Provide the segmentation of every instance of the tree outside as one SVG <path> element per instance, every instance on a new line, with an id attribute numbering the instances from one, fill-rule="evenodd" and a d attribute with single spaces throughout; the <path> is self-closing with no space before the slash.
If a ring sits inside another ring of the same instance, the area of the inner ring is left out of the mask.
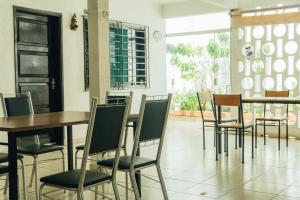
<path id="1" fill-rule="evenodd" d="M 195 43 L 187 41 L 176 43 L 178 44 L 170 43 L 167 44 L 167 52 L 169 55 L 170 65 L 176 68 L 179 72 L 181 80 L 175 79 L 172 80 L 172 85 L 177 83 L 175 82 L 180 81 L 183 86 L 179 90 L 177 89 L 173 90 L 174 94 L 173 108 L 177 106 L 184 110 L 198 110 L 197 106 L 198 104 L 195 92 L 209 90 L 218 93 L 227 92 L 226 86 L 229 85 L 230 75 L 229 67 L 230 47 L 230 38 L 229 33 L 217 33 L 204 44 L 202 43 Z"/>

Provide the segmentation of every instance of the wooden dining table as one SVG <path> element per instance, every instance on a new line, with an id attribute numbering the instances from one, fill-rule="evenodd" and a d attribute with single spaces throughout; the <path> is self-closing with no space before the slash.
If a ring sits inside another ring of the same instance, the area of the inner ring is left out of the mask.
<path id="1" fill-rule="evenodd" d="M 255 104 L 253 103 L 262 104 L 300 104 L 300 97 L 243 97 L 242 100 L 243 104 Z M 223 152 L 222 151 L 222 146 L 221 141 L 222 139 L 220 135 L 219 134 L 218 138 L 220 142 L 218 143 L 219 145 L 219 153 Z M 241 132 L 239 132 L 239 147 L 241 147 Z"/>
<path id="2" fill-rule="evenodd" d="M 6 117 L 0 117 L 0 131 L 7 132 L 8 140 L 9 167 L 9 200 L 17 200 L 19 195 L 18 184 L 17 159 L 17 138 L 27 136 L 39 134 L 38 130 L 50 128 L 67 127 L 67 143 L 68 165 L 68 170 L 74 170 L 73 159 L 74 161 L 73 152 L 73 135 L 72 126 L 76 125 L 85 124 L 89 123 L 89 112 L 64 111 L 62 112 L 58 112 L 38 114 L 22 116 Z M 133 128 L 135 129 L 138 118 L 138 114 L 130 114 L 127 122 L 133 122 Z M 140 176 L 137 172 L 136 176 L 139 189 L 141 189 Z"/>

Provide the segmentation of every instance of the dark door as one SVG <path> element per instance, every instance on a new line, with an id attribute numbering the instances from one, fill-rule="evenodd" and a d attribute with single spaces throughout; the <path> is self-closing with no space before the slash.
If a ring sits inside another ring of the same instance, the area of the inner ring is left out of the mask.
<path id="1" fill-rule="evenodd" d="M 61 38 L 60 27 L 60 16 L 50 16 L 46 14 L 36 13 L 26 10 L 15 9 L 15 39 L 16 61 L 16 92 L 19 93 L 31 92 L 34 110 L 36 114 L 39 113 L 61 111 L 62 109 L 61 59 L 61 49 L 60 42 Z M 46 134 L 40 137 L 41 143 L 54 142 L 61 144 L 63 139 L 62 129 L 50 129 L 41 131 Z"/>

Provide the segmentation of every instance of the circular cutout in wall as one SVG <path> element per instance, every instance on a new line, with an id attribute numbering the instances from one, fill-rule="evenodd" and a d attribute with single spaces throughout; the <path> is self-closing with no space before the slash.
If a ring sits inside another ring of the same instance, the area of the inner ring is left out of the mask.
<path id="1" fill-rule="evenodd" d="M 273 65 L 274 70 L 278 73 L 282 73 L 286 68 L 286 63 L 283 59 L 279 59 L 275 61 Z"/>
<path id="2" fill-rule="evenodd" d="M 262 51 L 263 55 L 268 56 L 270 56 L 274 54 L 275 50 L 275 45 L 273 43 L 269 42 L 267 43 L 265 43 L 262 47 Z"/>
<path id="3" fill-rule="evenodd" d="M 253 30 L 253 37 L 257 39 L 261 39 L 265 34 L 265 30 L 263 26 L 256 26 Z"/>
<path id="4" fill-rule="evenodd" d="M 262 82 L 262 85 L 265 90 L 270 90 L 274 88 L 275 84 L 275 82 L 273 78 L 269 77 L 265 77 Z"/>
<path id="5" fill-rule="evenodd" d="M 254 61 L 252 65 L 252 69 L 254 73 L 262 73 L 264 69 L 264 62 L 260 60 L 255 60 L 257 61 Z"/>
<path id="6" fill-rule="evenodd" d="M 294 90 L 297 86 L 298 82 L 296 78 L 294 77 L 289 77 L 285 79 L 284 84 L 285 88 L 289 90 Z"/>
<path id="7" fill-rule="evenodd" d="M 286 26 L 282 24 L 280 24 L 275 26 L 274 25 L 274 29 L 273 32 L 276 37 L 283 37 L 286 33 Z"/>
<path id="8" fill-rule="evenodd" d="M 249 77 L 247 77 L 242 80 L 242 85 L 243 89 L 248 90 L 249 90 L 253 87 L 254 83 L 253 79 Z"/>
<path id="9" fill-rule="evenodd" d="M 285 52 L 290 55 L 291 55 L 295 54 L 298 50 L 298 44 L 294 41 L 290 41 L 286 43 L 285 46 Z"/>

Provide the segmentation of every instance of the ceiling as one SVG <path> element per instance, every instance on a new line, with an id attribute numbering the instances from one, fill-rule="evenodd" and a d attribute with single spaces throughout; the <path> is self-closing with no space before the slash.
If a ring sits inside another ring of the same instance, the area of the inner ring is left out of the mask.
<path id="1" fill-rule="evenodd" d="M 292 5 L 299 4 L 300 2 L 299 0 L 197 0 L 200 2 L 211 4 L 215 6 L 220 6 L 229 9 L 237 8 L 248 9 L 252 9 L 258 7 L 266 8 L 273 7 L 279 5 Z M 154 3 L 166 5 L 170 4 L 186 2 L 190 1 L 194 1 L 192 0 L 152 0 Z"/>

